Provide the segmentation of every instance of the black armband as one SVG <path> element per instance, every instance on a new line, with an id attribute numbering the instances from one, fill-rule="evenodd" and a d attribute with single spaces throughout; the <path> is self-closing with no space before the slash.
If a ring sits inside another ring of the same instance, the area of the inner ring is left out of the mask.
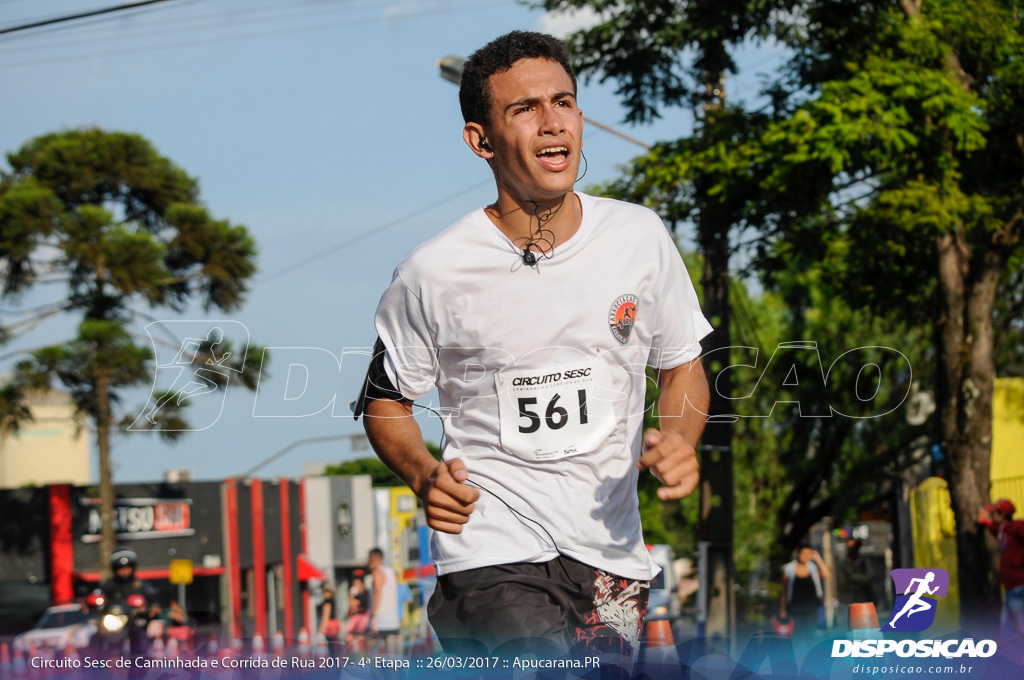
<path id="1" fill-rule="evenodd" d="M 359 398 L 350 405 L 353 415 L 356 420 L 364 413 L 369 402 L 382 399 L 396 401 L 407 401 L 391 381 L 385 369 L 385 347 L 379 336 L 374 345 L 372 356 Z"/>

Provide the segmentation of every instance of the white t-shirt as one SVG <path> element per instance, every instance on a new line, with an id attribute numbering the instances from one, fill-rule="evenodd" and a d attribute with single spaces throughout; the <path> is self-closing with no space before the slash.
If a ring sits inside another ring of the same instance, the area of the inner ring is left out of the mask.
<path id="1" fill-rule="evenodd" d="M 383 579 L 377 608 L 373 609 L 372 615 L 376 621 L 377 631 L 388 631 L 399 630 L 401 623 L 401 618 L 398 601 L 398 588 L 396 572 L 390 567 L 382 564 L 380 571 Z"/>
<path id="2" fill-rule="evenodd" d="M 521 251 L 478 209 L 411 252 L 399 266 L 377 309 L 375 326 L 386 349 L 385 366 L 389 377 L 406 399 L 419 400 L 437 385 L 446 438 L 444 459 L 462 458 L 471 482 L 482 487 L 479 501 L 460 535 L 433 532 L 431 549 L 439 574 L 499 564 L 549 561 L 560 553 L 613 574 L 634 579 L 650 579 L 659 571 L 644 545 L 636 493 L 646 384 L 645 365 L 670 369 L 700 356 L 699 340 L 712 330 L 702 313 L 681 257 L 661 219 L 647 208 L 579 193 L 583 218 L 577 233 L 532 268 L 523 263 Z"/>

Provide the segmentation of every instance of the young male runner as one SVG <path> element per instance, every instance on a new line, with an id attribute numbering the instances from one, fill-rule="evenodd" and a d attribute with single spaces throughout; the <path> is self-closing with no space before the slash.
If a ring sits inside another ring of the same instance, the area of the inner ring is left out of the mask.
<path id="1" fill-rule="evenodd" d="M 488 164 L 496 180 L 497 201 L 471 213 L 412 252 L 399 266 L 378 307 L 375 323 L 379 338 L 357 415 L 365 409 L 364 426 L 376 453 L 420 496 L 433 534 L 431 549 L 440 579 L 428 607 L 429 620 L 447 650 L 463 651 L 480 642 L 491 652 L 555 654 L 604 652 L 635 653 L 647 604 L 648 581 L 658 572 L 642 538 L 636 486 L 641 470 L 651 470 L 664 485 L 658 496 L 667 502 L 689 495 L 699 482 L 695 446 L 703 429 L 708 398 L 698 341 L 710 331 L 679 253 L 660 218 L 645 208 L 572 191 L 580 166 L 583 125 L 575 80 L 564 44 L 548 35 L 513 31 L 480 49 L 466 62 L 460 92 L 466 145 Z M 430 457 L 413 415 L 414 404 L 438 387 L 446 441 L 442 463 Z M 661 429 L 642 433 L 647 364 L 659 370 Z"/>

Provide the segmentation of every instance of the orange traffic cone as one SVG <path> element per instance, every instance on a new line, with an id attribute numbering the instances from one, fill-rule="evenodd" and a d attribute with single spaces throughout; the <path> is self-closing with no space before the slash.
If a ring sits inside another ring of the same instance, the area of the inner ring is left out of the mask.
<path id="1" fill-rule="evenodd" d="M 285 640 L 282 631 L 278 630 L 275 635 L 272 644 L 272 653 L 279 658 L 284 658 L 286 654 L 285 647 Z"/>
<path id="2" fill-rule="evenodd" d="M 62 675 L 66 678 L 72 679 L 81 678 L 81 673 L 78 669 L 80 662 L 78 651 L 69 640 L 64 651 L 64 658 L 71 666 L 72 670 Z"/>
<path id="3" fill-rule="evenodd" d="M 850 631 L 851 637 L 872 637 L 879 629 L 879 622 L 875 606 L 873 602 L 850 604 L 848 614 L 848 626 Z"/>
<path id="4" fill-rule="evenodd" d="M 28 657 L 29 659 L 38 658 L 38 649 L 36 644 L 32 643 L 29 648 Z M 37 680 L 38 676 L 38 670 L 34 669 L 30 666 L 27 671 L 27 677 L 31 680 Z"/>
<path id="5" fill-rule="evenodd" d="M 265 657 L 265 648 L 264 641 L 261 635 L 258 633 L 254 635 L 251 644 L 251 656 L 255 659 L 261 659 Z"/>
<path id="6" fill-rule="evenodd" d="M 306 659 L 310 659 L 310 641 L 307 629 L 304 626 L 300 631 L 297 650 L 299 658 Z"/>
<path id="7" fill-rule="evenodd" d="M 648 621 L 646 628 L 646 647 L 659 647 L 674 646 L 674 640 L 669 620 Z"/>
<path id="8" fill-rule="evenodd" d="M 11 670 L 13 680 L 21 680 L 26 677 L 27 672 L 27 668 L 25 660 L 21 650 L 16 648 L 14 657 L 12 661 Z"/>
<path id="9" fill-rule="evenodd" d="M 219 645 L 218 638 L 216 634 L 211 634 L 209 641 L 206 648 L 206 653 L 209 658 L 217 658 L 219 650 Z"/>
<path id="10" fill-rule="evenodd" d="M 7 643 L 0 643 L 0 680 L 10 680 L 12 670 L 11 667 L 11 660 L 9 648 Z"/>
<path id="11" fill-rule="evenodd" d="M 233 640 L 231 645 L 225 645 L 220 650 L 220 669 L 214 673 L 215 677 L 227 680 L 234 677 L 234 670 L 230 667 L 232 660 L 236 655 L 233 648 L 235 644 L 240 645 L 242 640 Z"/>
<path id="12" fill-rule="evenodd" d="M 320 633 L 317 638 L 316 650 L 316 658 L 325 658 L 329 656 L 329 648 L 326 636 L 322 633 Z"/>
<path id="13" fill-rule="evenodd" d="M 645 629 L 644 638 L 641 642 L 639 658 L 643 665 L 649 669 L 660 667 L 667 663 L 676 668 L 674 661 L 676 657 L 673 634 L 669 620 L 657 620 L 647 622 Z"/>

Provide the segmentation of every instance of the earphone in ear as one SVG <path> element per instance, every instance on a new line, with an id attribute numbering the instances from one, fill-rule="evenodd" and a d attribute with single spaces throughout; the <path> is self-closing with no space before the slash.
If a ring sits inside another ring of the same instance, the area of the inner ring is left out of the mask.
<path id="1" fill-rule="evenodd" d="M 480 147 L 488 151 L 492 151 L 493 153 L 493 150 L 486 139 L 487 138 L 481 138 L 480 143 Z"/>

